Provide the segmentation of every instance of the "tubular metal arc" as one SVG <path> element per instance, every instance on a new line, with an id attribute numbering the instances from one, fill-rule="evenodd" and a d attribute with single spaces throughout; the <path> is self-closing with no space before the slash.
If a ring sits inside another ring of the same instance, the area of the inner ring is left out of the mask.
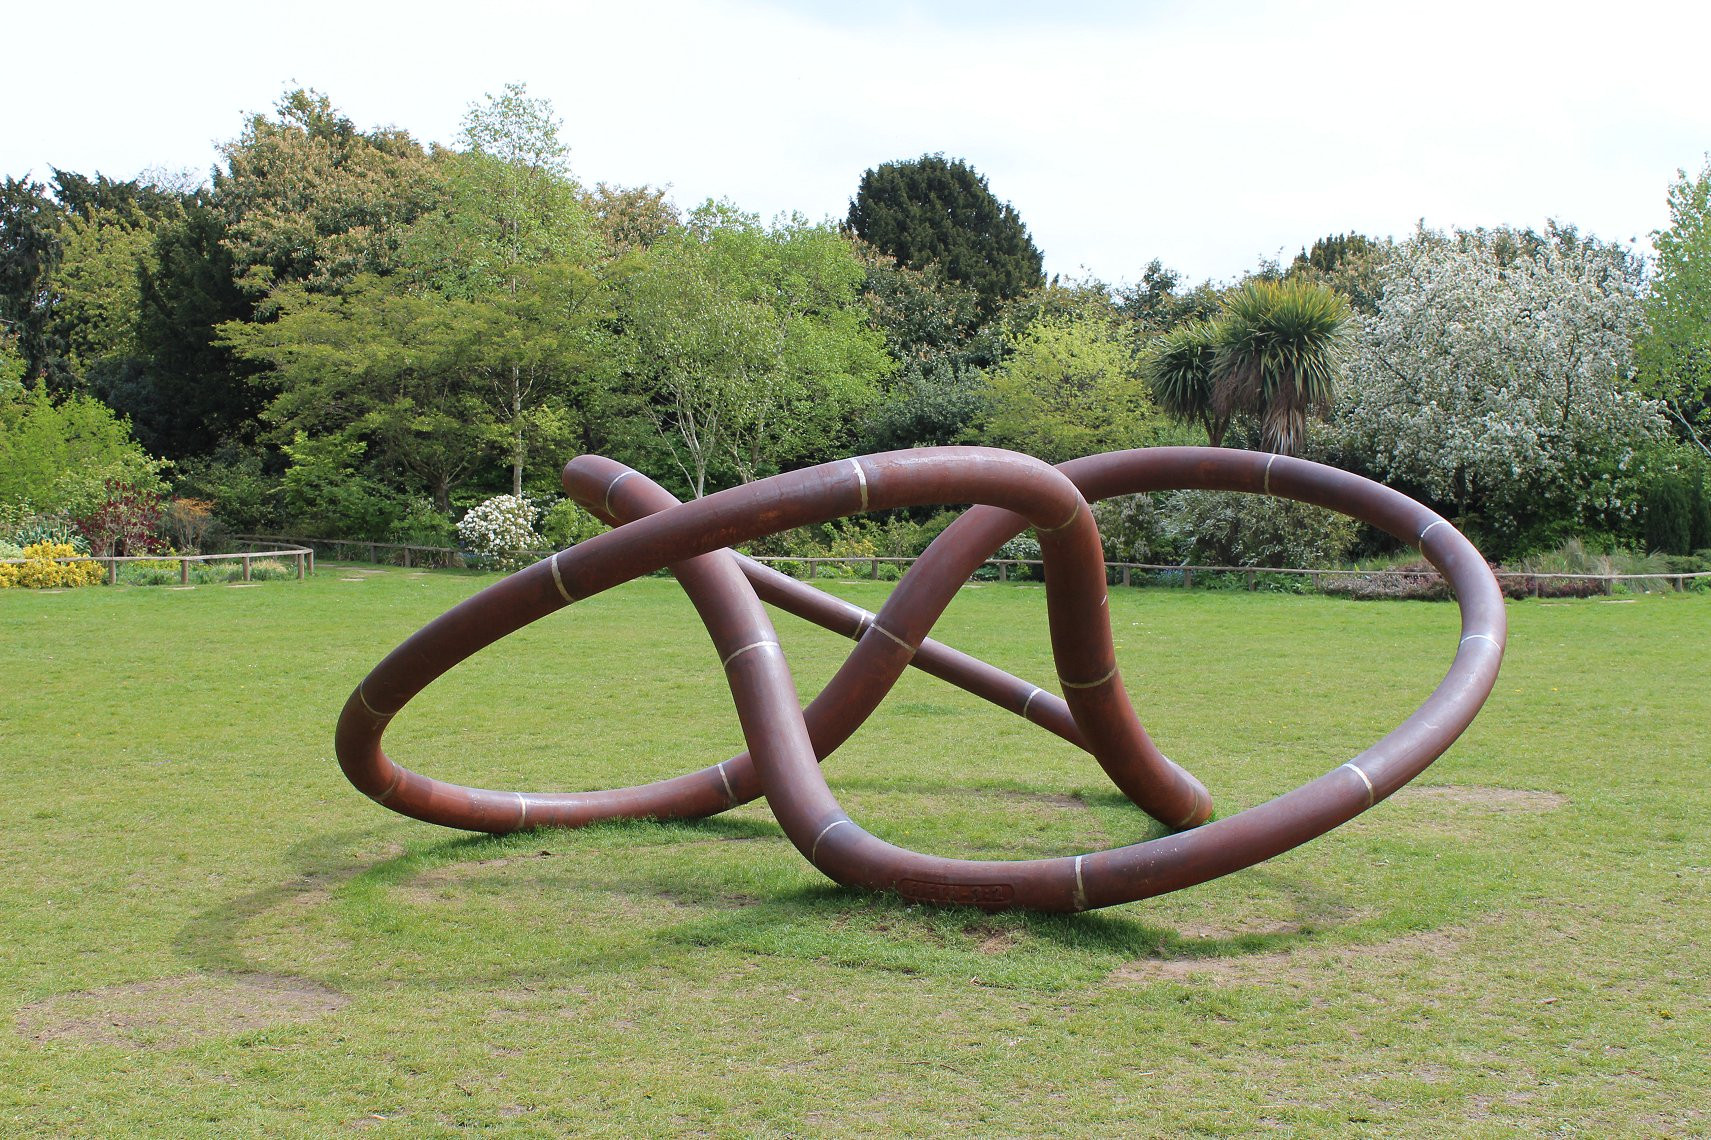
<path id="1" fill-rule="evenodd" d="M 683 504 L 629 467 L 588 455 L 566 465 L 566 490 L 620 528 L 512 575 L 429 624 L 382 661 L 346 702 L 335 738 L 341 766 L 358 789 L 406 815 L 452 826 L 500 832 L 527 826 L 572 826 L 603 818 L 706 816 L 763 793 L 790 839 L 814 865 L 840 883 L 890 890 L 924 901 L 1061 911 L 1092 909 L 1174 890 L 1251 865 L 1320 835 L 1392 793 L 1432 762 L 1469 723 L 1494 684 L 1506 632 L 1501 595 L 1482 558 L 1452 526 L 1407 497 L 1343 471 L 1284 457 L 1211 448 L 1164 448 L 1087 457 L 1054 470 L 1026 457 L 990 449 L 950 448 L 882 454 L 798 471 Z M 1082 856 L 1022 861 L 951 860 L 912 852 L 884 843 L 849 820 L 826 785 L 818 763 L 869 715 L 905 668 L 914 664 L 1048 727 L 1090 751 L 1129 798 L 1167 824 L 1192 827 L 1210 816 L 1210 800 L 1201 784 L 1160 754 L 1136 719 L 1117 671 L 1106 614 L 1103 560 L 1087 503 L 1113 495 L 1177 487 L 1248 491 L 1314 502 L 1371 523 L 1420 548 L 1456 589 L 1463 634 L 1449 672 L 1423 706 L 1377 744 L 1301 788 L 1226 819 L 1151 841 Z M 699 772 L 640 787 L 579 794 L 495 792 L 444 783 L 397 766 L 379 748 L 386 724 L 414 695 L 453 665 L 516 629 L 568 603 L 669 564 L 695 602 L 725 667 L 750 752 Z M 763 535 L 864 510 L 972 501 L 978 504 L 943 533 L 901 581 L 877 616 L 867 614 L 722 549 Z M 1007 539 L 1031 525 L 1039 535 L 1047 568 L 1047 610 L 1063 699 L 926 639 L 926 632 L 973 569 Z M 857 639 L 857 648 L 815 703 L 803 711 L 757 591 L 779 606 Z"/>

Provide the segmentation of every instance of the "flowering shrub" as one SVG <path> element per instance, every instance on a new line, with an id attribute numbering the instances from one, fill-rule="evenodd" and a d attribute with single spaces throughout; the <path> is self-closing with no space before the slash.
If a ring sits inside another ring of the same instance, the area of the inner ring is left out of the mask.
<path id="1" fill-rule="evenodd" d="M 197 552 L 214 521 L 213 504 L 210 500 L 182 496 L 171 499 L 160 508 L 160 526 L 168 535 L 177 549 L 189 552 Z"/>
<path id="2" fill-rule="evenodd" d="M 154 491 L 131 483 L 108 479 L 104 485 L 104 497 L 89 513 L 75 520 L 74 525 L 87 540 L 93 553 L 102 556 L 118 554 L 130 556 L 157 552 L 163 544 L 157 533 L 161 512 L 160 498 Z"/>
<path id="3" fill-rule="evenodd" d="M 469 510 L 456 527 L 460 543 L 485 564 L 506 572 L 519 569 L 530 560 L 520 552 L 540 549 L 544 541 L 534 528 L 537 511 L 526 499 L 508 495 L 500 495 L 488 499 Z"/>
<path id="4" fill-rule="evenodd" d="M 23 547 L 23 564 L 0 564 L 0 588 L 49 588 L 72 587 L 98 584 L 104 579 L 103 566 L 94 562 L 60 563 L 53 559 L 79 557 L 79 552 L 69 543 L 40 542 Z"/>
<path id="5" fill-rule="evenodd" d="M 1537 547 L 1558 530 L 1632 531 L 1639 517 L 1647 454 L 1668 432 L 1654 405 L 1630 390 L 1633 336 L 1642 328 L 1643 280 L 1637 260 L 1622 249 L 1558 230 L 1544 238 L 1510 231 L 1440 233 L 1421 229 L 1381 270 L 1382 299 L 1377 313 L 1359 320 L 1348 374 L 1334 415 L 1329 459 L 1406 491 L 1451 513 L 1488 554 Z"/>

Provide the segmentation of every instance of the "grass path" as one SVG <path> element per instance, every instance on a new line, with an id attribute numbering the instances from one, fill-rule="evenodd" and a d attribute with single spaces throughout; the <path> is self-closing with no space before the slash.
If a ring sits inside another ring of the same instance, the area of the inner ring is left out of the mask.
<path id="1" fill-rule="evenodd" d="M 1711 920 L 1711 687 L 1706 684 L 1711 598 L 1690 595 L 1511 605 L 1511 650 L 1492 702 L 1463 739 L 1408 790 L 1330 836 L 1247 872 L 1157 900 L 1067 919 L 929 909 L 837 889 L 804 864 L 758 804 L 694 826 L 633 825 L 495 839 L 467 837 L 395 817 L 349 788 L 330 757 L 333 717 L 353 685 L 388 649 L 488 578 L 325 565 L 307 583 L 0 593 L 0 876 L 0 1131 L 21 1136 L 867 1135 L 980 1135 L 1709 1136 Z M 1224 814 L 1269 798 L 1344 760 L 1405 716 L 1444 672 L 1456 637 L 1448 605 L 1152 590 L 1112 593 L 1119 654 L 1138 710 L 1165 750 L 1206 780 Z M 648 579 L 554 615 L 459 668 L 413 703 L 386 738 L 400 761 L 443 777 L 502 787 L 597 787 L 667 775 L 742 747 L 709 643 L 672 582 Z M 938 853 L 999 858 L 1066 853 L 1130 842 L 1154 833 L 1080 753 L 942 684 L 913 675 L 826 769 L 851 814 L 885 838 Z M 1052 675 L 1037 587 L 968 588 L 934 635 L 1042 683 Z M 805 697 L 830 676 L 848 644 L 782 616 L 779 627 Z M 830 587 L 872 609 L 887 587 L 854 581 Z"/>

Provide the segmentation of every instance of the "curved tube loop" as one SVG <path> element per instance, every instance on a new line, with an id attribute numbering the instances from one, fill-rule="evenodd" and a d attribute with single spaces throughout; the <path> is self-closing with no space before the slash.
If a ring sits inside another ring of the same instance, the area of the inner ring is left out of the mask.
<path id="1" fill-rule="evenodd" d="M 808 468 L 683 504 L 640 474 L 601 457 L 583 456 L 566 465 L 566 490 L 618 528 L 512 575 L 432 621 L 381 662 L 346 701 L 335 736 L 340 765 L 357 788 L 404 815 L 494 833 L 542 825 L 574 826 L 605 818 L 706 816 L 763 793 L 793 845 L 838 883 L 888 890 L 923 901 L 1068 912 L 1113 905 L 1185 887 L 1259 862 L 1326 832 L 1391 794 L 1438 757 L 1471 721 L 1493 686 L 1507 633 L 1501 595 L 1482 557 L 1447 521 L 1399 493 L 1343 471 L 1287 457 L 1213 448 L 1159 448 L 1086 457 L 1054 469 L 1024 456 L 982 447 L 884 453 Z M 1197 780 L 1160 754 L 1136 719 L 1117 670 L 1107 618 L 1103 559 L 1088 503 L 1114 495 L 1179 487 L 1245 491 L 1308 501 L 1362 519 L 1417 547 L 1450 580 L 1462 612 L 1462 636 L 1449 672 L 1422 706 L 1379 742 L 1319 778 L 1264 804 L 1196 829 L 1085 856 L 1015 861 L 955 860 L 908 851 L 879 840 L 848 819 L 827 786 L 818 761 L 851 734 L 911 663 L 1046 725 L 1089 750 L 1125 794 L 1163 823 L 1191 828 L 1210 817 L 1211 799 Z M 669 564 L 706 623 L 726 672 L 750 752 L 694 773 L 635 788 L 576 794 L 500 792 L 445 783 L 398 766 L 379 747 L 386 726 L 410 699 L 453 665 L 522 626 L 573 602 Z M 958 502 L 977 503 L 926 551 L 875 616 L 847 606 L 723 549 L 780 530 L 868 510 Z M 1031 525 L 1039 536 L 1047 571 L 1047 612 L 1063 700 L 925 638 L 927 632 L 971 570 L 1010 537 Z M 805 714 L 757 589 L 781 607 L 856 637 L 856 650 Z"/>

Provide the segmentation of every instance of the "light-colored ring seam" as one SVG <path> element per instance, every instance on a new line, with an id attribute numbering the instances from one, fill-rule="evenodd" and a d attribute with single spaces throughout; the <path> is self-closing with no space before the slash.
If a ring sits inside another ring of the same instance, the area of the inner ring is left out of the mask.
<path id="1" fill-rule="evenodd" d="M 1074 860 L 1075 888 L 1074 901 L 1078 909 L 1086 909 L 1087 900 L 1082 868 L 1084 856 L 1077 855 Z"/>
<path id="2" fill-rule="evenodd" d="M 858 459 L 852 457 L 850 461 L 854 467 L 859 481 L 860 491 L 860 509 L 864 514 L 869 508 L 869 486 L 865 471 Z"/>
<path id="3" fill-rule="evenodd" d="M 827 833 L 838 825 L 851 823 L 849 819 L 838 819 L 827 825 L 816 837 L 812 845 L 809 857 L 811 864 L 815 863 L 818 847 Z"/>
<path id="4" fill-rule="evenodd" d="M 526 825 L 527 813 L 527 800 L 523 793 L 515 792 L 518 801 L 519 813 L 517 824 L 517 830 L 523 830 Z"/>
<path id="5" fill-rule="evenodd" d="M 568 591 L 563 580 L 558 563 L 559 552 L 555 552 L 549 560 L 551 574 L 556 587 L 567 603 L 574 603 L 575 597 Z"/>
<path id="6" fill-rule="evenodd" d="M 860 611 L 854 632 L 849 636 L 858 642 L 874 619 L 874 615 L 865 611 Z"/>
<path id="7" fill-rule="evenodd" d="M 1447 521 L 1442 519 L 1437 519 L 1425 527 L 1421 530 L 1417 539 L 1417 543 L 1423 543 L 1426 535 L 1434 528 L 1441 525 L 1449 525 Z"/>
<path id="8" fill-rule="evenodd" d="M 377 796 L 373 797 L 377 802 L 383 804 L 396 792 L 402 781 L 405 770 L 400 766 L 395 764 L 393 778 L 386 788 Z"/>
<path id="9" fill-rule="evenodd" d="M 909 652 L 912 657 L 917 648 L 880 625 L 875 621 L 869 625 L 869 629 L 879 632 Z"/>
<path id="10" fill-rule="evenodd" d="M 1099 679 L 1089 682 L 1073 682 L 1065 679 L 1060 675 L 1060 682 L 1065 688 L 1080 689 L 1089 689 L 1096 688 L 1112 680 L 1118 674 L 1118 668 L 1115 664 L 1110 671 Z"/>
<path id="11" fill-rule="evenodd" d="M 359 683 L 356 693 L 363 707 L 373 716 L 379 719 L 389 720 L 397 713 L 384 713 L 374 708 L 366 698 L 363 688 L 363 683 Z"/>
<path id="12" fill-rule="evenodd" d="M 779 643 L 772 640 L 757 640 L 759 641 L 742 646 L 723 659 L 722 667 L 728 667 L 733 660 L 739 656 L 754 649 L 765 647 L 779 648 Z"/>
<path id="13" fill-rule="evenodd" d="M 1036 533 L 1040 535 L 1055 533 L 1067 528 L 1075 522 L 1080 513 L 1081 505 L 1078 503 L 1072 510 L 1071 514 L 1064 523 L 1043 530 L 1036 528 Z"/>
<path id="14" fill-rule="evenodd" d="M 616 517 L 612 508 L 612 497 L 615 489 L 623 480 L 639 472 L 632 470 L 627 470 L 618 474 L 608 485 L 605 496 L 604 503 L 605 512 L 608 517 Z"/>
<path id="15" fill-rule="evenodd" d="M 1278 453 L 1273 453 L 1265 465 L 1264 472 L 1262 489 L 1263 493 L 1269 496 L 1271 494 L 1270 487 L 1270 475 L 1272 467 L 1278 457 Z"/>
<path id="16" fill-rule="evenodd" d="M 1375 789 L 1370 777 L 1361 769 L 1351 761 L 1340 766 L 1352 770 L 1360 777 L 1367 790 L 1367 807 L 1372 807 L 1375 802 Z"/>
<path id="17" fill-rule="evenodd" d="M 1503 647 L 1490 636 L 1482 633 L 1475 633 L 1462 638 L 1459 644 L 1465 645 L 1469 641 L 1478 639 L 1486 641 L 1495 648 L 1501 650 Z"/>
<path id="18" fill-rule="evenodd" d="M 1033 700 L 1045 690 L 1035 686 L 1026 699 L 1020 713 L 1021 717 L 1026 719 Z"/>
<path id="19" fill-rule="evenodd" d="M 720 775 L 728 801 L 729 800 L 734 804 L 736 800 L 735 794 L 726 770 L 726 764 L 728 761 L 718 763 L 717 768 Z"/>

